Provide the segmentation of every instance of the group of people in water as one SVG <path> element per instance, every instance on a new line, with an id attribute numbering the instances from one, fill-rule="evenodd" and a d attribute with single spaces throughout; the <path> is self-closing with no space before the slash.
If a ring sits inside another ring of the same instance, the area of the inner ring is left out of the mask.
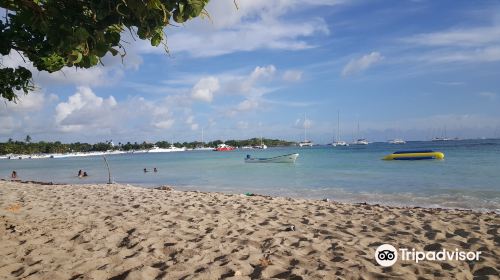
<path id="1" fill-rule="evenodd" d="M 80 169 L 78 172 L 78 173 L 77 177 L 82 178 L 87 177 L 89 176 L 87 172 Z M 18 176 L 16 171 L 12 171 L 11 175 L 11 179 L 14 180 L 15 180 L 19 177 Z M 146 168 L 144 168 L 144 173 L 151 172 Z M 154 173 L 158 172 L 158 168 L 157 170 L 156 166 L 153 170 Z"/>
<path id="2" fill-rule="evenodd" d="M 87 172 L 80 170 L 78 171 L 78 175 L 77 175 L 79 178 L 88 177 L 88 176 Z"/>

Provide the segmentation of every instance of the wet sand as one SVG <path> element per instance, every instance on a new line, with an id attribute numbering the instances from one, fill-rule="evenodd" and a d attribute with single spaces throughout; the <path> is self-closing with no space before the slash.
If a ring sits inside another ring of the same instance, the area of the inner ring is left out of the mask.
<path id="1" fill-rule="evenodd" d="M 26 184 L 2 181 L 0 185 L 0 279 L 237 279 L 440 279 L 498 279 L 500 270 L 500 214 L 457 210 L 389 207 L 376 205 L 350 204 L 312 200 L 183 191 L 148 189 L 124 185 L 54 185 Z M 399 261 L 391 267 L 383 268 L 376 263 L 373 252 L 384 242 L 398 247 L 429 251 L 445 249 L 449 250 L 482 251 L 479 261 L 423 261 L 419 263 Z"/>

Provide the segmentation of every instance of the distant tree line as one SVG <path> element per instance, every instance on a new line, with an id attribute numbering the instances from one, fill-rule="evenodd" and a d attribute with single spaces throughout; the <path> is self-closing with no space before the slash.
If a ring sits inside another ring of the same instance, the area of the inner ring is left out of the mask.
<path id="1" fill-rule="evenodd" d="M 119 143 L 115 146 L 110 142 L 102 142 L 93 144 L 76 142 L 74 143 L 61 143 L 60 141 L 50 142 L 41 141 L 36 143 L 31 141 L 32 139 L 28 134 L 24 141 L 10 139 L 6 142 L 0 144 L 0 155 L 15 154 L 36 154 L 59 153 L 87 152 L 120 150 L 124 151 L 145 150 L 153 148 L 155 146 L 162 148 L 169 148 L 172 143 L 165 141 L 159 141 L 155 143 L 150 143 L 144 142 L 140 143 L 136 142 Z M 209 142 L 204 144 L 198 141 L 181 143 L 177 142 L 172 144 L 176 147 L 185 147 L 189 149 L 205 146 L 206 147 L 215 147 L 219 144 L 224 143 L 228 145 L 236 147 L 251 146 L 256 146 L 261 144 L 260 138 L 254 138 L 245 140 L 228 140 L 224 142 L 220 140 Z M 270 147 L 294 145 L 296 143 L 275 139 L 262 139 L 262 143 Z"/>

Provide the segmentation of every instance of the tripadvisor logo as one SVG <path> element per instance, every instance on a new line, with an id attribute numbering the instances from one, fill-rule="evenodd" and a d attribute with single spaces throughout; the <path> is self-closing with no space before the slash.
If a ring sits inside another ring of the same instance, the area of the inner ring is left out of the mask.
<path id="1" fill-rule="evenodd" d="M 378 264 L 384 267 L 389 267 L 395 264 L 398 259 L 398 255 L 400 256 L 399 260 L 406 261 L 414 261 L 415 263 L 419 263 L 419 261 L 450 261 L 454 260 L 459 261 L 478 261 L 481 253 L 480 251 L 469 251 L 467 252 L 456 249 L 452 251 L 444 249 L 437 251 L 419 251 L 414 248 L 410 249 L 405 248 L 401 248 L 398 250 L 393 246 L 389 244 L 382 244 L 376 249 L 374 257 Z"/>
<path id="2" fill-rule="evenodd" d="M 393 265 L 397 260 L 398 253 L 396 249 L 391 245 L 387 244 L 383 244 L 378 247 L 375 253 L 375 259 L 378 264 L 384 267 L 388 267 Z"/>

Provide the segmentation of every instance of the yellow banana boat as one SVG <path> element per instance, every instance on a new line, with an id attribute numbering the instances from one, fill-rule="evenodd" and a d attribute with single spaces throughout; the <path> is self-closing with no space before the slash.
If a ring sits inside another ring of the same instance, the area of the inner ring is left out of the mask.
<path id="1" fill-rule="evenodd" d="M 399 151 L 392 154 L 388 155 L 383 158 L 385 160 L 414 160 L 435 159 L 440 159 L 440 160 L 444 159 L 444 153 L 430 150 L 420 150 L 418 151 Z"/>

